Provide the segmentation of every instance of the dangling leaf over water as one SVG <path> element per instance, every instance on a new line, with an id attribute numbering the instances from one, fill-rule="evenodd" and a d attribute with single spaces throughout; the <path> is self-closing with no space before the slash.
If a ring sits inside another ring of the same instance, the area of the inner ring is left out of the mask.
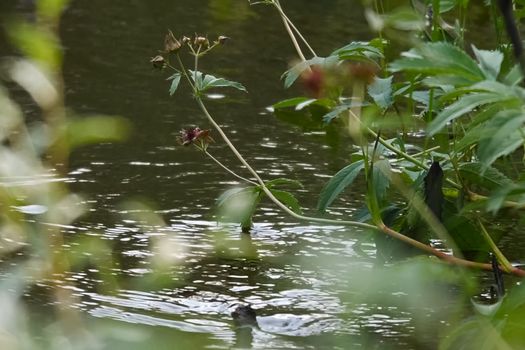
<path id="1" fill-rule="evenodd" d="M 331 178 L 325 186 L 321 192 L 318 204 L 318 209 L 321 211 L 325 211 L 328 206 L 337 198 L 346 187 L 353 183 L 354 180 L 364 167 L 364 160 L 359 160 L 342 169 Z"/>

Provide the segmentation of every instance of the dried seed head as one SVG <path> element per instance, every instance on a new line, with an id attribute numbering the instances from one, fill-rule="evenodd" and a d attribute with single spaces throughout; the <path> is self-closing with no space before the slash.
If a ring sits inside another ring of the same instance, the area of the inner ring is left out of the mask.
<path id="1" fill-rule="evenodd" d="M 205 37 L 200 36 L 196 36 L 194 42 L 195 45 L 198 46 L 207 46 L 209 43 L 207 38 Z"/>
<path id="2" fill-rule="evenodd" d="M 182 39 L 182 44 L 184 45 L 191 41 L 192 40 L 188 37 L 187 36 L 183 36 Z"/>
<path id="3" fill-rule="evenodd" d="M 165 52 L 170 53 L 177 52 L 182 46 L 181 42 L 179 42 L 171 31 L 168 31 L 168 32 L 165 37 L 164 48 Z"/>
<path id="4" fill-rule="evenodd" d="M 165 68 L 166 64 L 165 58 L 161 55 L 158 55 L 152 58 L 151 57 L 150 63 L 152 63 L 153 67 L 157 69 L 161 69 Z"/>
<path id="5" fill-rule="evenodd" d="M 217 42 L 222 45 L 223 44 L 230 39 L 230 38 L 226 36 L 222 36 L 222 35 L 218 37 Z"/>

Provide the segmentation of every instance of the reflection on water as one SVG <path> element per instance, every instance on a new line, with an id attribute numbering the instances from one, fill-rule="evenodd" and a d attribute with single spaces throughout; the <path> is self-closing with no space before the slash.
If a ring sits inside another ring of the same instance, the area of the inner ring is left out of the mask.
<path id="1" fill-rule="evenodd" d="M 89 206 L 89 214 L 74 226 L 62 227 L 70 237 L 89 235 L 112 243 L 116 261 L 111 271 L 105 272 L 92 268 L 63 277 L 74 284 L 74 293 L 80 297 L 80 308 L 93 317 L 208 334 L 216 340 L 216 347 L 229 348 L 248 334 L 248 343 L 255 347 L 278 349 L 328 347 L 343 344 L 366 347 L 371 344 L 396 343 L 390 347 L 425 347 L 407 340 L 416 332 L 418 320 L 409 309 L 372 301 L 362 302 L 347 289 L 354 281 L 345 279 L 345 272 L 353 268 L 373 275 L 373 245 L 364 240 L 357 248 L 356 242 L 364 233 L 340 226 L 318 226 L 295 222 L 268 203 L 263 203 L 255 218 L 256 223 L 251 236 L 244 235 L 236 225 L 218 225 L 212 216 L 215 199 L 223 191 L 239 183 L 193 150 L 176 146 L 176 136 L 181 128 L 193 125 L 208 127 L 184 87 L 177 96 L 170 98 L 163 78 L 147 64 L 160 46 L 165 28 L 172 28 L 177 35 L 194 33 L 223 34 L 233 38 L 216 56 L 204 59 L 203 68 L 244 84 L 251 93 L 211 94 L 206 96 L 211 110 L 234 142 L 266 179 L 286 176 L 302 181 L 306 188 L 296 192 L 306 211 L 315 213 L 316 197 L 327 178 L 345 164 L 350 148 L 332 149 L 322 143 L 323 137 L 319 132 L 302 132 L 278 121 L 268 107 L 278 100 L 301 92 L 283 90 L 279 78 L 295 55 L 278 18 L 269 6 L 250 7 L 247 2 L 238 0 L 112 1 L 73 1 L 64 18 L 61 27 L 65 50 L 65 79 L 68 105 L 79 112 L 118 114 L 130 119 L 136 130 L 131 140 L 123 144 L 102 144 L 74 151 L 67 179 L 47 173 L 38 178 L 2 178 L 0 184 L 7 187 L 29 186 L 56 181 L 69 182 L 72 189 L 86 194 L 81 204 Z M 371 37 L 357 1 L 294 1 L 285 3 L 291 16 L 322 55 L 355 39 L 362 40 Z M 127 216 L 120 204 L 125 198 L 150 198 L 157 205 L 156 213 L 163 216 L 166 225 L 151 226 Z M 173 266 L 162 286 L 154 290 L 143 290 L 140 281 L 149 277 L 164 246 L 173 254 Z M 240 332 L 232 327 L 230 312 L 238 303 L 251 304 L 258 312 L 259 328 Z M 329 211 L 337 217 L 347 217 L 363 205 L 360 188 L 351 188 Z M 130 279 L 129 287 L 110 295 L 103 292 L 102 272 Z M 210 147 L 211 153 L 245 176 L 246 172 L 232 157 L 222 143 L 218 142 Z M 30 206 L 12 208 L 37 215 L 44 210 L 38 202 Z M 401 292 L 396 297 L 403 301 L 408 296 Z M 21 11 L 30 14 L 27 3 Z M 435 310 L 426 312 L 431 318 Z"/>

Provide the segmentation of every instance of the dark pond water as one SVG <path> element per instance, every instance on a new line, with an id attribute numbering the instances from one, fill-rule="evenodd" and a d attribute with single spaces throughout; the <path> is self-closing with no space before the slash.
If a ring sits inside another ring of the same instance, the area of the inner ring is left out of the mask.
<path id="1" fill-rule="evenodd" d="M 129 119 L 134 131 L 128 142 L 118 144 L 108 143 L 76 150 L 72 155 L 68 180 L 73 190 L 87 194 L 91 210 L 80 222 L 66 230 L 69 236 L 91 234 L 113 243 L 117 264 L 112 273 L 130 279 L 130 286 L 110 295 L 101 292 L 101 282 L 88 271 L 67 276 L 83 302 L 78 306 L 93 317 L 204 334 L 210 347 L 227 348 L 239 342 L 239 335 L 233 331 L 229 314 L 237 303 L 249 303 L 259 310 L 261 331 L 253 333 L 252 346 L 261 348 L 371 347 L 386 348 L 424 348 L 436 343 L 439 330 L 420 326 L 421 317 L 431 320 L 430 324 L 441 324 L 446 317 L 431 307 L 415 314 L 412 303 L 388 304 L 367 300 L 348 293 L 341 281 L 350 267 L 369 272 L 373 264 L 353 249 L 360 232 L 341 226 L 319 226 L 296 222 L 268 203 L 258 211 L 252 236 L 243 235 L 235 225 L 218 225 L 213 216 L 215 199 L 224 191 L 240 183 L 194 150 L 177 146 L 176 137 L 181 128 L 196 125 L 209 128 L 187 90 L 183 89 L 174 97 L 168 97 L 165 75 L 153 70 L 147 61 L 161 48 L 165 29 L 170 28 L 177 34 L 208 33 L 211 38 L 223 34 L 232 38 L 228 45 L 205 59 L 200 69 L 244 83 L 250 94 L 232 92 L 227 95 L 208 95 L 209 108 L 244 155 L 265 178 L 289 177 L 300 181 L 306 186 L 296 194 L 308 213 L 315 214 L 316 197 L 328 177 L 345 164 L 350 148 L 343 146 L 335 150 L 323 142 L 324 134 L 303 131 L 277 120 L 268 108 L 272 103 L 299 92 L 284 90 L 279 78 L 295 55 L 277 14 L 267 6 L 250 7 L 246 0 L 178 0 L 174 1 L 94 0 L 73 2 L 63 17 L 61 32 L 65 54 L 65 74 L 67 105 L 79 113 L 120 115 Z M 313 1 L 295 0 L 285 3 L 289 15 L 321 55 L 354 40 L 364 40 L 372 38 L 358 1 L 338 0 Z M 155 242 L 179 252 L 172 268 L 164 273 L 165 280 L 159 288 L 144 288 L 152 269 Z M 135 198 L 146 198 L 154 204 L 166 225 L 150 225 L 126 214 L 121 202 Z M 360 188 L 353 188 L 331 210 L 338 217 L 348 216 L 363 204 Z M 219 141 L 210 151 L 238 172 L 244 171 Z M 21 1 L 4 8 L 31 16 L 31 5 Z M 509 255 L 516 259 L 523 249 L 514 247 Z M 363 244 L 364 253 L 373 254 L 373 245 Z"/>

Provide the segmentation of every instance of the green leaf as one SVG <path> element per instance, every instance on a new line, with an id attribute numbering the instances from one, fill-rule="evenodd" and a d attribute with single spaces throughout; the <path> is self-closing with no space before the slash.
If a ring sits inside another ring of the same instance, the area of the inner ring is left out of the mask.
<path id="1" fill-rule="evenodd" d="M 450 234 L 460 251 L 465 252 L 486 252 L 490 251 L 490 248 L 486 241 L 479 232 L 479 227 L 466 217 L 464 216 L 454 214 L 452 215 L 444 215 L 444 226 Z"/>
<path id="2" fill-rule="evenodd" d="M 510 154 L 523 144 L 525 137 L 525 131 L 523 127 L 525 120 L 525 114 L 519 110 L 504 110 L 497 114 L 486 123 L 482 125 L 484 132 L 483 136 L 480 140 L 477 152 L 478 157 L 485 167 L 489 166 L 499 157 Z"/>
<path id="3" fill-rule="evenodd" d="M 284 83 L 285 88 L 289 88 L 306 69 L 313 65 L 324 65 L 327 63 L 325 58 L 321 57 L 316 57 L 299 63 L 284 73 L 280 78 L 285 80 Z"/>
<path id="4" fill-rule="evenodd" d="M 384 79 L 376 77 L 373 83 L 368 86 L 368 93 L 373 99 L 376 104 L 384 110 L 388 109 L 392 105 L 393 101 L 392 96 L 392 82 L 393 76 Z"/>
<path id="5" fill-rule="evenodd" d="M 296 180 L 285 178 L 278 178 L 265 182 L 265 183 L 267 187 L 282 186 L 282 185 L 295 187 L 302 188 L 304 187 L 301 182 L 300 182 Z"/>
<path id="6" fill-rule="evenodd" d="M 510 183 L 497 189 L 491 194 L 487 202 L 487 211 L 491 211 L 494 215 L 503 205 L 505 200 L 506 200 L 510 197 L 519 204 L 523 204 L 525 201 L 525 183 Z"/>
<path id="7" fill-rule="evenodd" d="M 349 165 L 342 169 L 332 177 L 324 187 L 321 192 L 320 197 L 318 204 L 318 210 L 325 211 L 328 206 L 337 198 L 346 187 L 353 183 L 354 180 L 364 167 L 364 160 L 359 160 Z"/>
<path id="8" fill-rule="evenodd" d="M 334 51 L 330 54 L 330 57 L 337 56 L 341 60 L 363 60 L 361 59 L 371 60 L 383 58 L 382 47 L 378 47 L 383 44 L 375 41 L 370 42 L 353 42 L 338 49 Z"/>
<path id="9" fill-rule="evenodd" d="M 168 78 L 166 79 L 168 80 L 172 80 L 169 91 L 170 96 L 174 95 L 179 85 L 181 78 L 181 74 L 177 72 Z"/>
<path id="10" fill-rule="evenodd" d="M 275 109 L 279 109 L 293 107 L 297 106 L 297 105 L 306 101 L 310 100 L 310 98 L 304 97 L 293 97 L 295 98 L 288 99 L 275 103 L 272 107 Z"/>
<path id="11" fill-rule="evenodd" d="M 214 76 L 210 75 L 205 75 L 201 72 L 196 72 L 189 70 L 190 76 L 194 81 L 196 89 L 200 92 L 202 92 L 212 88 L 216 88 L 229 87 L 237 89 L 242 91 L 247 92 L 246 88 L 242 84 L 222 78 L 218 78 Z"/>
<path id="12" fill-rule="evenodd" d="M 259 186 L 248 186 L 250 187 L 239 188 L 235 188 L 225 191 L 217 200 L 217 205 L 220 210 L 219 216 L 228 218 L 236 222 L 240 223 L 243 230 L 248 230 L 251 226 L 252 218 L 254 214 L 261 197 L 261 190 Z"/>
<path id="13" fill-rule="evenodd" d="M 474 83 L 485 79 L 485 75 L 473 59 L 457 47 L 447 42 L 434 42 L 424 44 L 407 52 L 403 53 L 404 57 L 393 62 L 390 66 L 390 70 L 394 72 L 405 71 L 424 73 L 430 75 L 445 75 L 452 76 L 463 79 L 465 85 Z"/>
<path id="14" fill-rule="evenodd" d="M 454 103 L 448 106 L 439 113 L 433 121 L 428 125 L 427 132 L 432 136 L 438 132 L 449 122 L 476 109 L 477 107 L 488 104 L 508 100 L 516 97 L 511 97 L 491 92 L 481 92 L 479 93 L 474 93 L 463 96 Z"/>
<path id="15" fill-rule="evenodd" d="M 376 195 L 379 201 L 382 201 L 386 196 L 387 191 L 390 185 L 391 173 L 391 167 L 390 162 L 386 159 L 382 159 L 374 162 L 373 171 L 373 187 L 374 185 Z"/>
<path id="16" fill-rule="evenodd" d="M 504 56 L 502 52 L 498 51 L 478 50 L 473 44 L 472 47 L 473 51 L 479 63 L 479 66 L 485 75 L 487 79 L 496 80 L 499 74 L 502 62 L 503 62 Z"/>
<path id="17" fill-rule="evenodd" d="M 289 192 L 280 190 L 272 189 L 270 189 L 270 190 L 274 196 L 288 207 L 294 212 L 298 214 L 302 214 L 302 210 L 300 205 L 298 201 L 294 195 Z"/>
<path id="18" fill-rule="evenodd" d="M 512 183 L 510 179 L 498 170 L 492 167 L 486 167 L 485 164 L 477 162 L 471 162 L 467 163 L 463 163 L 459 165 L 459 172 L 462 177 L 470 182 L 470 183 L 478 185 L 488 190 L 494 190 L 498 188 Z"/>
<path id="19" fill-rule="evenodd" d="M 523 79 L 523 74 L 522 76 L 521 68 L 519 64 L 515 64 L 512 68 L 505 76 L 503 79 L 504 83 L 511 86 L 515 86 L 519 84 Z"/>

